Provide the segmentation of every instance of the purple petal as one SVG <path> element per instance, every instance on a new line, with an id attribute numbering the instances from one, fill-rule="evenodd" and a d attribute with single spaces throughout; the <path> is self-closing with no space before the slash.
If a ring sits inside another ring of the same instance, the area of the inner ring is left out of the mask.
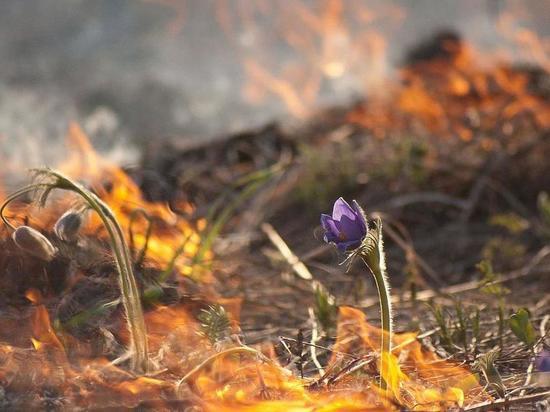
<path id="1" fill-rule="evenodd" d="M 326 243 L 337 243 L 339 240 L 338 236 L 330 232 L 325 232 L 323 239 Z"/>
<path id="2" fill-rule="evenodd" d="M 346 216 L 342 216 L 340 222 L 337 222 L 337 225 L 341 234 L 343 233 L 342 240 L 349 241 L 361 241 L 366 233 L 365 229 L 359 217 L 355 217 L 353 221 Z"/>
<path id="3" fill-rule="evenodd" d="M 331 216 L 322 213 L 321 218 L 321 225 L 325 231 L 324 236 L 324 241 L 328 243 L 332 242 L 336 242 L 339 240 L 340 232 L 337 227 L 336 223 Z"/>
<path id="4" fill-rule="evenodd" d="M 324 236 L 324 241 L 330 243 L 334 243 L 342 253 L 359 247 L 367 233 L 367 223 L 363 213 L 357 202 L 353 201 L 352 206 L 345 201 L 341 196 L 334 204 L 332 216 L 321 214 L 321 223 L 325 231 Z"/>
<path id="5" fill-rule="evenodd" d="M 361 242 L 356 240 L 352 240 L 354 241 L 341 242 L 337 242 L 336 245 L 338 249 L 342 252 L 355 249 L 360 246 Z"/>
<path id="6" fill-rule="evenodd" d="M 543 350 L 537 355 L 535 364 L 538 371 L 541 372 L 550 372 L 550 351 L 548 350 Z"/>
<path id="7" fill-rule="evenodd" d="M 332 218 L 332 217 L 326 214 L 322 214 L 321 217 L 321 224 L 324 230 L 332 233 L 336 235 L 338 235 L 339 231 L 337 227 L 336 223 Z"/>
<path id="8" fill-rule="evenodd" d="M 368 227 L 365 215 L 363 210 L 358 203 L 354 200 L 352 202 L 352 206 L 355 211 L 356 211 L 365 233 L 366 234 L 368 230 Z"/>
<path id="9" fill-rule="evenodd" d="M 337 221 L 341 220 L 342 216 L 347 216 L 351 220 L 355 220 L 357 215 L 355 211 L 351 207 L 341 196 L 340 198 L 335 201 L 333 208 L 332 218 Z"/>

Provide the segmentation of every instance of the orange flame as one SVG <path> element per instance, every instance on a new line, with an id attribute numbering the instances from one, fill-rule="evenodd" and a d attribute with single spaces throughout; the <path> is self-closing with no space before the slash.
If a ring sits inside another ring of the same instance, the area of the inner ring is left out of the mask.
<path id="1" fill-rule="evenodd" d="M 152 352 L 160 370 L 156 376 L 135 377 L 99 358 L 91 359 L 81 358 L 82 366 L 69 361 L 65 353 L 83 353 L 77 341 L 66 336 L 61 339 L 51 326 L 49 316 L 37 291 L 29 290 L 26 295 L 36 306 L 32 321 L 34 353 L 22 358 L 19 349 L 5 344 L 0 345 L 0 377 L 9 379 L 13 387 L 40 385 L 54 385 L 71 405 L 87 408 L 92 406 L 135 407 L 145 402 L 158 402 L 162 398 L 172 402 L 189 402 L 200 405 L 205 411 L 318 411 L 398 410 L 398 403 L 414 410 L 444 410 L 453 406 L 462 406 L 490 399 L 480 386 L 475 377 L 465 369 L 423 350 L 414 333 L 396 334 L 394 338 L 394 352 L 386 358 L 389 364 L 388 382 L 395 402 L 387 398 L 377 385 L 376 374 L 372 373 L 372 362 L 353 372 L 341 374 L 341 378 L 330 383 L 313 385 L 310 378 L 300 379 L 278 363 L 273 348 L 268 344 L 257 346 L 258 355 L 249 353 L 218 356 L 206 365 L 203 361 L 218 351 L 200 332 L 200 327 L 184 306 L 159 307 L 146 315 Z M 375 349 L 380 339 L 381 331 L 367 323 L 364 314 L 357 309 L 342 307 L 339 314 L 337 338 L 327 370 L 343 370 L 339 353 L 349 353 L 356 359 L 376 359 Z M 196 372 L 187 382 L 178 387 L 177 380 L 195 368 Z M 27 369 L 33 365 L 39 366 L 31 376 Z"/>
<path id="2" fill-rule="evenodd" d="M 171 402 L 188 402 L 209 411 L 322 411 L 399 410 L 399 404 L 413 410 L 441 410 L 475 403 L 490 399 L 469 370 L 423 349 L 414 332 L 394 335 L 392 352 L 384 355 L 390 398 L 378 386 L 377 356 L 382 331 L 368 323 L 362 311 L 348 307 L 340 308 L 336 340 L 326 369 L 335 379 L 299 378 L 279 363 L 272 344 L 258 345 L 256 353 L 219 352 L 238 347 L 237 337 L 214 345 L 202 333 L 192 305 L 156 306 L 146 314 L 151 355 L 158 368 L 154 376 L 135 377 L 89 346 L 53 326 L 47 303 L 37 290 L 28 290 L 25 297 L 33 304 L 22 312 L 24 340 L 6 333 L 19 325 L 13 318 L 3 319 L 0 348 L 0 379 L 19 393 L 30 393 L 37 387 L 54 387 L 71 408 L 113 407 L 128 408 L 154 401 L 160 410 Z M 260 105 L 270 94 L 278 97 L 289 112 L 300 119 L 307 118 L 326 87 L 334 80 L 346 78 L 370 92 L 375 81 L 385 87 L 386 95 L 361 104 L 347 114 L 347 121 L 370 130 L 377 138 L 412 129 L 447 139 L 456 136 L 464 142 L 478 138 L 487 151 L 497 146 L 492 136 L 527 123 L 541 130 L 550 127 L 550 102 L 530 89 L 530 75 L 505 64 L 488 64 L 479 49 L 459 41 L 442 44 L 446 56 L 413 63 L 399 71 L 397 83 L 380 82 L 387 69 L 388 42 L 373 23 L 387 22 L 402 23 L 404 11 L 390 5 L 377 13 L 355 2 L 329 0 L 313 11 L 301 2 L 241 2 L 232 10 L 225 1 L 217 2 L 216 19 L 230 39 L 236 40 L 235 27 L 244 26 L 253 34 L 264 16 L 275 18 L 281 40 L 293 55 L 305 56 L 305 65 L 290 59 L 280 64 L 273 56 L 241 55 L 246 81 L 242 93 L 249 102 Z M 154 222 L 147 249 L 147 263 L 159 269 L 166 267 L 179 247 L 184 248 L 174 267 L 179 275 L 195 274 L 191 261 L 199 246 L 199 233 L 207 222 L 201 221 L 194 227 L 164 204 L 147 201 L 134 181 L 121 169 L 97 154 L 79 126 L 72 124 L 68 136 L 70 155 L 59 169 L 74 178 L 86 181 L 112 209 L 125 229 L 133 222 L 135 248 L 144 247 L 148 222 L 140 216 L 134 220 L 134 210 L 143 209 Z M 548 41 L 516 23 L 513 15 L 505 11 L 498 20 L 500 30 L 523 47 L 540 66 L 549 70 Z M 29 217 L 31 225 L 49 230 L 57 218 L 75 202 L 74 197 L 54 198 L 38 216 L 32 206 L 13 205 L 8 212 L 20 218 Z M 230 314 L 232 330 L 237 335 L 241 299 L 223 300 L 211 294 L 206 298 L 224 305 Z M 171 29 L 174 34 L 181 29 L 187 12 L 180 1 L 154 0 L 178 7 Z M 86 236 L 105 236 L 98 217 L 92 215 L 85 229 Z M 362 362 L 357 370 L 347 369 L 343 354 Z M 115 330 L 116 339 L 127 340 L 125 329 Z M 192 371 L 197 371 L 180 386 L 178 381 Z M 212 280 L 211 273 L 201 273 L 203 282 Z M 31 410 L 36 398 L 31 398 L 24 409 Z M 181 208 L 191 212 L 194 206 L 182 203 Z"/>
<path id="3" fill-rule="evenodd" d="M 158 268 L 165 268 L 175 257 L 175 252 L 181 248 L 181 254 L 176 258 L 174 267 L 177 272 L 184 275 L 202 276 L 201 280 L 206 283 L 212 280 L 207 272 L 197 270 L 191 264 L 192 258 L 198 250 L 200 239 L 199 231 L 204 229 L 206 222 L 202 219 L 197 222 L 196 227 L 192 227 L 187 220 L 173 212 L 168 205 L 149 201 L 144 198 L 139 187 L 122 169 L 97 154 L 82 130 L 77 124 L 71 124 L 67 138 L 67 145 L 70 150 L 68 159 L 59 166 L 59 170 L 73 178 L 84 181 L 111 207 L 122 227 L 128 230 L 132 221 L 134 248 L 139 251 L 145 245 L 148 222 L 140 215 L 135 215 L 135 210 L 142 210 L 149 216 L 152 225 L 146 251 L 147 263 Z M 36 211 L 34 205 L 25 205 L 15 204 L 8 209 L 10 214 L 20 218 L 27 218 L 32 226 L 50 231 L 56 220 L 77 201 L 74 196 L 64 196 L 55 197 L 46 208 Z M 100 218 L 94 214 L 90 214 L 90 219 L 84 230 L 84 234 L 106 237 Z M 183 203 L 177 206 L 188 212 L 193 211 L 193 206 L 187 203 Z M 207 251 L 206 258 L 211 255 Z"/>
<path id="4" fill-rule="evenodd" d="M 129 228 L 133 211 L 137 209 L 144 210 L 153 221 L 152 233 L 148 241 L 147 254 L 148 260 L 153 262 L 164 268 L 174 256 L 174 251 L 183 245 L 182 258 L 177 260 L 176 267 L 181 274 L 190 275 L 193 268 L 185 263 L 185 257 L 189 258 L 197 252 L 200 238 L 196 230 L 192 228 L 186 220 L 179 217 L 166 205 L 145 200 L 139 188 L 124 171 L 98 156 L 91 146 L 87 138 L 78 125 L 72 124 L 68 135 L 71 157 L 59 168 L 69 175 L 78 178 L 84 178 L 92 182 L 92 186 L 98 194 L 113 210 L 122 227 Z M 145 243 L 146 223 L 143 218 L 134 222 L 133 227 L 136 231 L 133 238 L 137 249 L 142 248 Z M 98 229 L 101 223 L 95 215 L 88 230 L 92 232 Z M 187 203 L 180 206 L 190 211 L 193 207 Z M 111 189 L 107 190 L 104 185 L 105 181 L 110 182 Z M 204 228 L 205 221 L 199 221 L 198 225 L 200 229 Z"/>

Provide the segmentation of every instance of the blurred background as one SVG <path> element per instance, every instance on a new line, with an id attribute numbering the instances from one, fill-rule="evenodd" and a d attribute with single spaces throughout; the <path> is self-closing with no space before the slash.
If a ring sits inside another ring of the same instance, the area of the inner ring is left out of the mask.
<path id="1" fill-rule="evenodd" d="M 272 121 L 303 122 L 322 108 L 348 105 L 357 100 L 386 94 L 388 82 L 420 43 L 443 31 L 463 39 L 480 51 L 475 64 L 493 65 L 503 61 L 532 63 L 548 67 L 548 1 L 452 0 L 387 1 L 329 0 L 284 2 L 257 0 L 27 0 L 1 2 L 0 9 L 0 146 L 5 158 L 24 160 L 29 165 L 54 162 L 59 149 L 53 142 L 62 142 L 70 120 L 79 122 L 98 147 L 109 148 L 118 147 L 117 156 L 130 160 L 138 158 L 136 149 L 163 140 L 202 141 L 257 127 Z"/>

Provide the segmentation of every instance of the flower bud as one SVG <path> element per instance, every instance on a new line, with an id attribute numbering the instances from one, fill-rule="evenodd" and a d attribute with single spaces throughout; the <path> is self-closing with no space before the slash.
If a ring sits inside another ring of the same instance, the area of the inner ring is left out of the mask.
<path id="1" fill-rule="evenodd" d="M 57 250 L 46 237 L 36 230 L 28 226 L 20 226 L 13 232 L 12 237 L 16 245 L 21 249 L 31 255 L 48 262 L 52 260 Z"/>
<path id="2" fill-rule="evenodd" d="M 59 239 L 68 242 L 73 242 L 77 239 L 78 235 L 83 223 L 83 219 L 82 212 L 74 210 L 69 210 L 62 215 L 57 221 L 54 226 L 54 232 Z"/>
<path id="3" fill-rule="evenodd" d="M 544 349 L 537 355 L 536 359 L 535 364 L 537 371 L 542 372 L 550 373 L 550 350 Z"/>

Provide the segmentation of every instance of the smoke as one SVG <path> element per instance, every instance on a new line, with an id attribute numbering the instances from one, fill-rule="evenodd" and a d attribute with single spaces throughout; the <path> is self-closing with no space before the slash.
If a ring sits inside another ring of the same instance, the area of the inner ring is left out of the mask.
<path id="1" fill-rule="evenodd" d="M 507 47 L 496 28 L 498 15 L 508 6 L 543 12 L 545 2 L 521 2 L 493 0 L 455 0 L 335 1 L 327 0 L 292 2 L 149 0 L 27 0 L 23 2 L 3 2 L 0 8 L 0 127 L 2 151 L 30 164 L 53 163 L 60 150 L 53 142 L 64 135 L 69 121 L 92 122 L 84 129 L 97 129 L 96 121 L 107 121 L 100 138 L 91 132 L 95 144 L 113 146 L 128 140 L 137 145 L 147 145 L 157 139 L 170 138 L 201 139 L 246 129 L 323 107 L 344 104 L 375 91 L 410 49 L 442 29 L 455 32 L 465 40 L 487 48 Z M 543 22 L 533 21 L 535 30 L 543 30 Z M 517 11 L 518 23 L 533 15 L 523 15 Z"/>
<path id="2" fill-rule="evenodd" d="M 127 164 L 138 160 L 138 150 L 130 142 L 129 133 L 121 124 L 115 113 L 105 107 L 99 106 L 85 117 L 76 111 L 70 97 L 64 91 L 47 87 L 29 87 L 0 85 L 0 157 L 3 163 L 2 168 L 4 178 L 16 176 L 23 179 L 28 169 L 39 167 L 54 167 L 62 162 L 67 156 L 66 137 L 70 123 L 75 120 L 79 122 L 103 156 L 118 164 Z"/>

